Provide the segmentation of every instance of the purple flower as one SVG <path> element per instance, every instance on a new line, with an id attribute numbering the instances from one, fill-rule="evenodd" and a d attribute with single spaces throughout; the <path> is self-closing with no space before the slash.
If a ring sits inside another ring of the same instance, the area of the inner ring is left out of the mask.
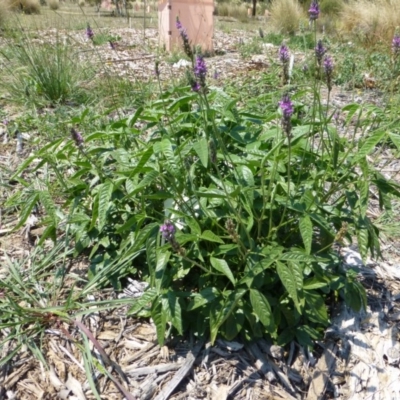
<path id="1" fill-rule="evenodd" d="M 166 220 L 164 224 L 160 226 L 160 231 L 164 239 L 170 242 L 174 241 L 175 235 L 176 230 L 174 225 L 173 224 L 170 220 Z"/>
<path id="2" fill-rule="evenodd" d="M 72 138 L 77 146 L 77 147 L 81 147 L 83 144 L 84 140 L 81 133 L 76 130 L 77 129 L 72 128 L 71 130 L 71 134 Z"/>
<path id="3" fill-rule="evenodd" d="M 2 121 L 3 125 L 7 126 L 9 124 L 9 120 L 7 119 L 5 119 Z"/>
<path id="4" fill-rule="evenodd" d="M 289 121 L 294 111 L 293 105 L 288 94 L 285 94 L 282 99 L 279 103 L 279 105 L 283 113 L 283 118 Z"/>
<path id="5" fill-rule="evenodd" d="M 290 53 L 288 48 L 286 45 L 282 44 L 279 49 L 279 59 L 282 64 L 286 64 L 289 62 L 290 58 Z"/>
<path id="6" fill-rule="evenodd" d="M 289 139 L 291 136 L 291 117 L 294 111 L 293 105 L 288 94 L 285 94 L 279 104 L 283 114 L 281 122 L 282 123 L 282 127 L 284 132 L 287 136 Z"/>
<path id="7" fill-rule="evenodd" d="M 199 81 L 199 83 L 201 87 L 206 87 L 205 83 L 207 71 L 207 69 L 203 56 L 199 55 L 196 58 L 196 59 L 194 67 L 194 71 L 193 71 L 195 76 Z"/>
<path id="8" fill-rule="evenodd" d="M 400 36 L 397 34 L 395 34 L 392 41 L 392 50 L 395 55 L 396 55 L 400 54 Z"/>
<path id="9" fill-rule="evenodd" d="M 332 75 L 334 67 L 334 64 L 332 59 L 330 56 L 326 56 L 324 59 L 323 65 L 326 76 L 327 86 L 329 91 L 333 90 L 332 89 Z"/>
<path id="10" fill-rule="evenodd" d="M 318 19 L 320 11 L 319 6 L 317 0 L 313 0 L 308 11 L 310 21 L 314 21 Z"/>
<path id="11" fill-rule="evenodd" d="M 184 29 L 178 17 L 177 16 L 176 23 L 176 27 L 179 31 L 180 30 Z"/>
<path id="12" fill-rule="evenodd" d="M 178 17 L 176 19 L 176 27 L 179 32 L 180 35 L 183 42 L 183 48 L 186 55 L 191 59 L 193 59 L 193 53 L 188 36 L 187 31 L 183 26 Z"/>
<path id="13" fill-rule="evenodd" d="M 196 92 L 200 91 L 201 87 L 200 85 L 197 81 L 193 81 L 191 85 L 191 87 L 192 91 Z"/>
<path id="14" fill-rule="evenodd" d="M 87 24 L 86 33 L 87 38 L 91 40 L 93 40 L 94 36 L 93 30 L 91 28 L 89 24 Z"/>
<path id="15" fill-rule="evenodd" d="M 333 71 L 334 66 L 332 58 L 330 56 L 326 56 L 324 59 L 323 65 L 325 73 L 327 76 L 331 76 Z"/>
<path id="16" fill-rule="evenodd" d="M 323 44 L 322 40 L 318 40 L 317 45 L 315 48 L 315 53 L 318 64 L 321 65 L 322 59 L 325 54 L 327 50 L 323 45 Z"/>

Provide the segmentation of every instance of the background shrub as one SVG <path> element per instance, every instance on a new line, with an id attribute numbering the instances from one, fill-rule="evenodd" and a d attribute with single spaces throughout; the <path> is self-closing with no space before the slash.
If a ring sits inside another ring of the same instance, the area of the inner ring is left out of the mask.
<path id="1" fill-rule="evenodd" d="M 382 41 L 391 41 L 396 28 L 400 25 L 400 0 L 394 0 L 390 1 L 384 0 L 375 0 L 375 1 L 361 0 L 357 1 L 353 0 L 343 4 L 339 22 L 341 31 L 347 33 L 355 34 L 362 42 L 373 44 Z"/>
<path id="2" fill-rule="evenodd" d="M 48 0 L 48 5 L 51 10 L 58 10 L 60 8 L 60 4 L 59 0 Z"/>
<path id="3" fill-rule="evenodd" d="M 294 34 L 298 30 L 301 23 L 305 21 L 306 15 L 303 9 L 297 0 L 274 0 L 271 2 L 271 6 L 270 10 L 271 14 L 270 22 L 274 29 L 282 33 L 290 34 Z"/>

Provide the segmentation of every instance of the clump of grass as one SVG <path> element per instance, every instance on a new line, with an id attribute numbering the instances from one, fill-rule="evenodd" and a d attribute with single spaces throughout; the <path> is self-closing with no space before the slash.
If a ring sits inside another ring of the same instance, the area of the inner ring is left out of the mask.
<path id="1" fill-rule="evenodd" d="M 372 44 L 382 41 L 390 41 L 397 26 L 400 26 L 400 0 L 394 0 L 390 1 L 384 0 L 377 0 L 373 2 L 366 0 L 361 0 L 357 1 L 353 0 L 344 4 L 340 16 L 341 32 L 356 34 L 361 41 L 365 43 Z"/>
<path id="2" fill-rule="evenodd" d="M 300 25 L 301 21 L 305 19 L 305 15 L 304 11 L 297 0 L 273 0 L 270 9 L 271 13 L 271 17 L 270 22 L 273 28 L 277 30 L 282 33 L 293 34 L 297 31 Z"/>
<path id="3" fill-rule="evenodd" d="M 342 0 L 323 0 L 320 4 L 321 15 L 327 15 L 332 16 L 337 15 L 342 11 L 344 3 Z"/>
<path id="4" fill-rule="evenodd" d="M 26 14 L 39 14 L 40 12 L 41 7 L 39 1 L 37 0 L 23 0 L 19 2 L 23 12 Z"/>
<path id="5" fill-rule="evenodd" d="M 236 19 L 241 22 L 248 22 L 248 13 L 246 4 L 234 4 L 225 2 L 221 2 L 216 5 L 215 10 L 215 15 L 222 17 L 228 17 Z"/>
<path id="6" fill-rule="evenodd" d="M 17 103 L 48 103 L 55 104 L 70 101 L 81 101 L 84 92 L 82 87 L 90 74 L 90 68 L 77 58 L 72 47 L 64 44 L 56 38 L 55 43 L 34 43 L 28 38 L 22 38 L 17 46 L 12 44 L 0 52 L 8 60 L 4 82 L 13 101 Z"/>
<path id="7" fill-rule="evenodd" d="M 51 10 L 55 10 L 54 11 L 59 9 L 60 8 L 60 4 L 59 0 L 48 0 L 48 5 Z"/>

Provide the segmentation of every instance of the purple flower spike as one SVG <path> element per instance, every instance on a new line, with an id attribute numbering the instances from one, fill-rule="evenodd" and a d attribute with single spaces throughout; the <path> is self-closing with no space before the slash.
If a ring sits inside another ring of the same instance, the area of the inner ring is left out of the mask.
<path id="1" fill-rule="evenodd" d="M 3 125 L 7 126 L 9 124 L 9 120 L 7 119 L 5 119 L 2 121 Z"/>
<path id="2" fill-rule="evenodd" d="M 288 94 L 285 94 L 282 99 L 279 103 L 279 105 L 283 113 L 283 118 L 286 119 L 290 119 L 294 111 L 293 105 Z"/>
<path id="3" fill-rule="evenodd" d="M 283 130 L 287 137 L 290 139 L 291 135 L 291 117 L 294 111 L 293 103 L 292 103 L 288 94 L 285 94 L 279 104 L 283 114 L 282 119 L 281 121 Z"/>
<path id="4" fill-rule="evenodd" d="M 77 147 L 81 147 L 83 145 L 84 141 L 84 140 L 81 133 L 76 130 L 77 129 L 72 128 L 71 130 L 71 134 L 72 138 L 74 141 Z"/>
<path id="5" fill-rule="evenodd" d="M 319 16 L 320 11 L 319 6 L 317 0 L 313 0 L 308 11 L 309 15 L 309 18 L 311 22 L 317 20 Z"/>
<path id="6" fill-rule="evenodd" d="M 180 35 L 183 43 L 183 49 L 186 55 L 191 59 L 193 59 L 193 53 L 187 31 L 183 26 L 178 17 L 176 19 L 176 27 L 179 32 Z"/>
<path id="7" fill-rule="evenodd" d="M 201 88 L 200 84 L 198 82 L 194 81 L 191 85 L 191 87 L 192 91 L 197 92 L 199 92 Z"/>
<path id="8" fill-rule="evenodd" d="M 160 231 L 164 239 L 170 242 L 174 241 L 174 237 L 175 233 L 176 230 L 174 225 L 170 220 L 166 220 L 164 224 L 160 226 Z"/>
<path id="9" fill-rule="evenodd" d="M 400 54 L 400 36 L 397 34 L 395 34 L 392 41 L 392 50 L 395 55 L 396 55 Z"/>
<path id="10" fill-rule="evenodd" d="M 324 59 L 323 66 L 324 66 L 324 70 L 327 76 L 331 76 L 333 71 L 334 66 L 332 58 L 330 56 L 326 56 Z"/>
<path id="11" fill-rule="evenodd" d="M 321 65 L 322 59 L 325 54 L 327 50 L 323 45 L 323 44 L 322 40 L 318 40 L 317 45 L 315 48 L 315 53 L 318 64 Z"/>
<path id="12" fill-rule="evenodd" d="M 198 79 L 200 86 L 204 88 L 206 85 L 206 81 L 207 67 L 205 63 L 204 59 L 201 55 L 197 55 L 194 67 L 194 71 L 193 71 L 196 78 Z"/>
<path id="13" fill-rule="evenodd" d="M 323 65 L 326 76 L 326 80 L 328 89 L 330 92 L 332 89 L 332 77 L 334 66 L 334 64 L 332 59 L 330 56 L 326 56 L 324 59 Z"/>
<path id="14" fill-rule="evenodd" d="M 290 53 L 288 48 L 286 45 L 282 44 L 279 49 L 279 59 L 282 64 L 286 64 L 289 62 L 290 58 Z"/>
<path id="15" fill-rule="evenodd" d="M 86 33 L 86 37 L 87 35 L 88 39 L 93 40 L 94 36 L 93 30 L 91 28 L 89 24 L 87 24 Z"/>

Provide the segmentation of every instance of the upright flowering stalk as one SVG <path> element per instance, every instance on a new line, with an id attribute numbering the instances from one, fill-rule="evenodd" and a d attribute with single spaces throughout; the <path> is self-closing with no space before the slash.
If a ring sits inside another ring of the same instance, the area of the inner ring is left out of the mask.
<path id="1" fill-rule="evenodd" d="M 194 75 L 196 78 L 200 87 L 204 89 L 206 86 L 206 79 L 207 69 L 203 56 L 199 55 L 197 55 L 194 67 Z"/>
<path id="2" fill-rule="evenodd" d="M 281 108 L 282 112 L 282 126 L 283 130 L 289 139 L 291 136 L 291 117 L 294 111 L 293 103 L 292 103 L 290 98 L 288 94 L 285 94 L 282 99 L 279 103 L 279 107 Z"/>
<path id="3" fill-rule="evenodd" d="M 160 231 L 160 232 L 162 236 L 171 246 L 174 251 L 178 253 L 182 253 L 183 251 L 178 242 L 177 242 L 175 237 L 176 229 L 174 225 L 170 220 L 166 220 L 162 226 L 161 224 Z"/>
<path id="4" fill-rule="evenodd" d="M 177 16 L 176 23 L 176 27 L 179 32 L 180 35 L 183 43 L 183 49 L 186 55 L 192 60 L 193 60 L 193 52 L 189 39 L 186 28 L 185 29 Z"/>
<path id="5" fill-rule="evenodd" d="M 330 56 L 326 56 L 324 59 L 323 65 L 325 74 L 326 76 L 327 85 L 329 92 L 332 90 L 332 80 L 333 70 L 334 66 L 332 58 Z"/>
<path id="6" fill-rule="evenodd" d="M 308 11 L 309 15 L 309 19 L 311 23 L 317 20 L 319 16 L 320 12 L 319 6 L 317 0 L 313 0 Z"/>
<path id="7" fill-rule="evenodd" d="M 283 84 L 287 84 L 289 81 L 290 76 L 289 75 L 289 70 L 290 52 L 288 48 L 285 44 L 282 44 L 279 49 L 278 55 L 279 57 L 279 61 L 280 61 L 282 65 L 283 77 Z"/>
<path id="8" fill-rule="evenodd" d="M 397 57 L 400 53 L 400 35 L 399 35 L 396 33 L 393 38 L 392 43 L 392 51 L 395 57 Z"/>
<path id="9" fill-rule="evenodd" d="M 322 40 L 318 40 L 317 45 L 315 48 L 315 54 L 317 62 L 319 67 L 321 67 L 323 58 L 327 50 L 323 45 L 323 44 Z"/>
<path id="10" fill-rule="evenodd" d="M 86 33 L 87 38 L 92 41 L 93 41 L 94 35 L 94 33 L 89 24 L 87 24 Z"/>
<path id="11" fill-rule="evenodd" d="M 72 128 L 71 131 L 71 136 L 77 147 L 80 148 L 83 146 L 84 140 L 81 133 L 76 130 L 77 129 Z"/>
<path id="12" fill-rule="evenodd" d="M 155 66 L 154 73 L 157 78 L 159 78 L 160 74 L 159 66 L 159 62 L 157 59 L 155 62 Z"/>

